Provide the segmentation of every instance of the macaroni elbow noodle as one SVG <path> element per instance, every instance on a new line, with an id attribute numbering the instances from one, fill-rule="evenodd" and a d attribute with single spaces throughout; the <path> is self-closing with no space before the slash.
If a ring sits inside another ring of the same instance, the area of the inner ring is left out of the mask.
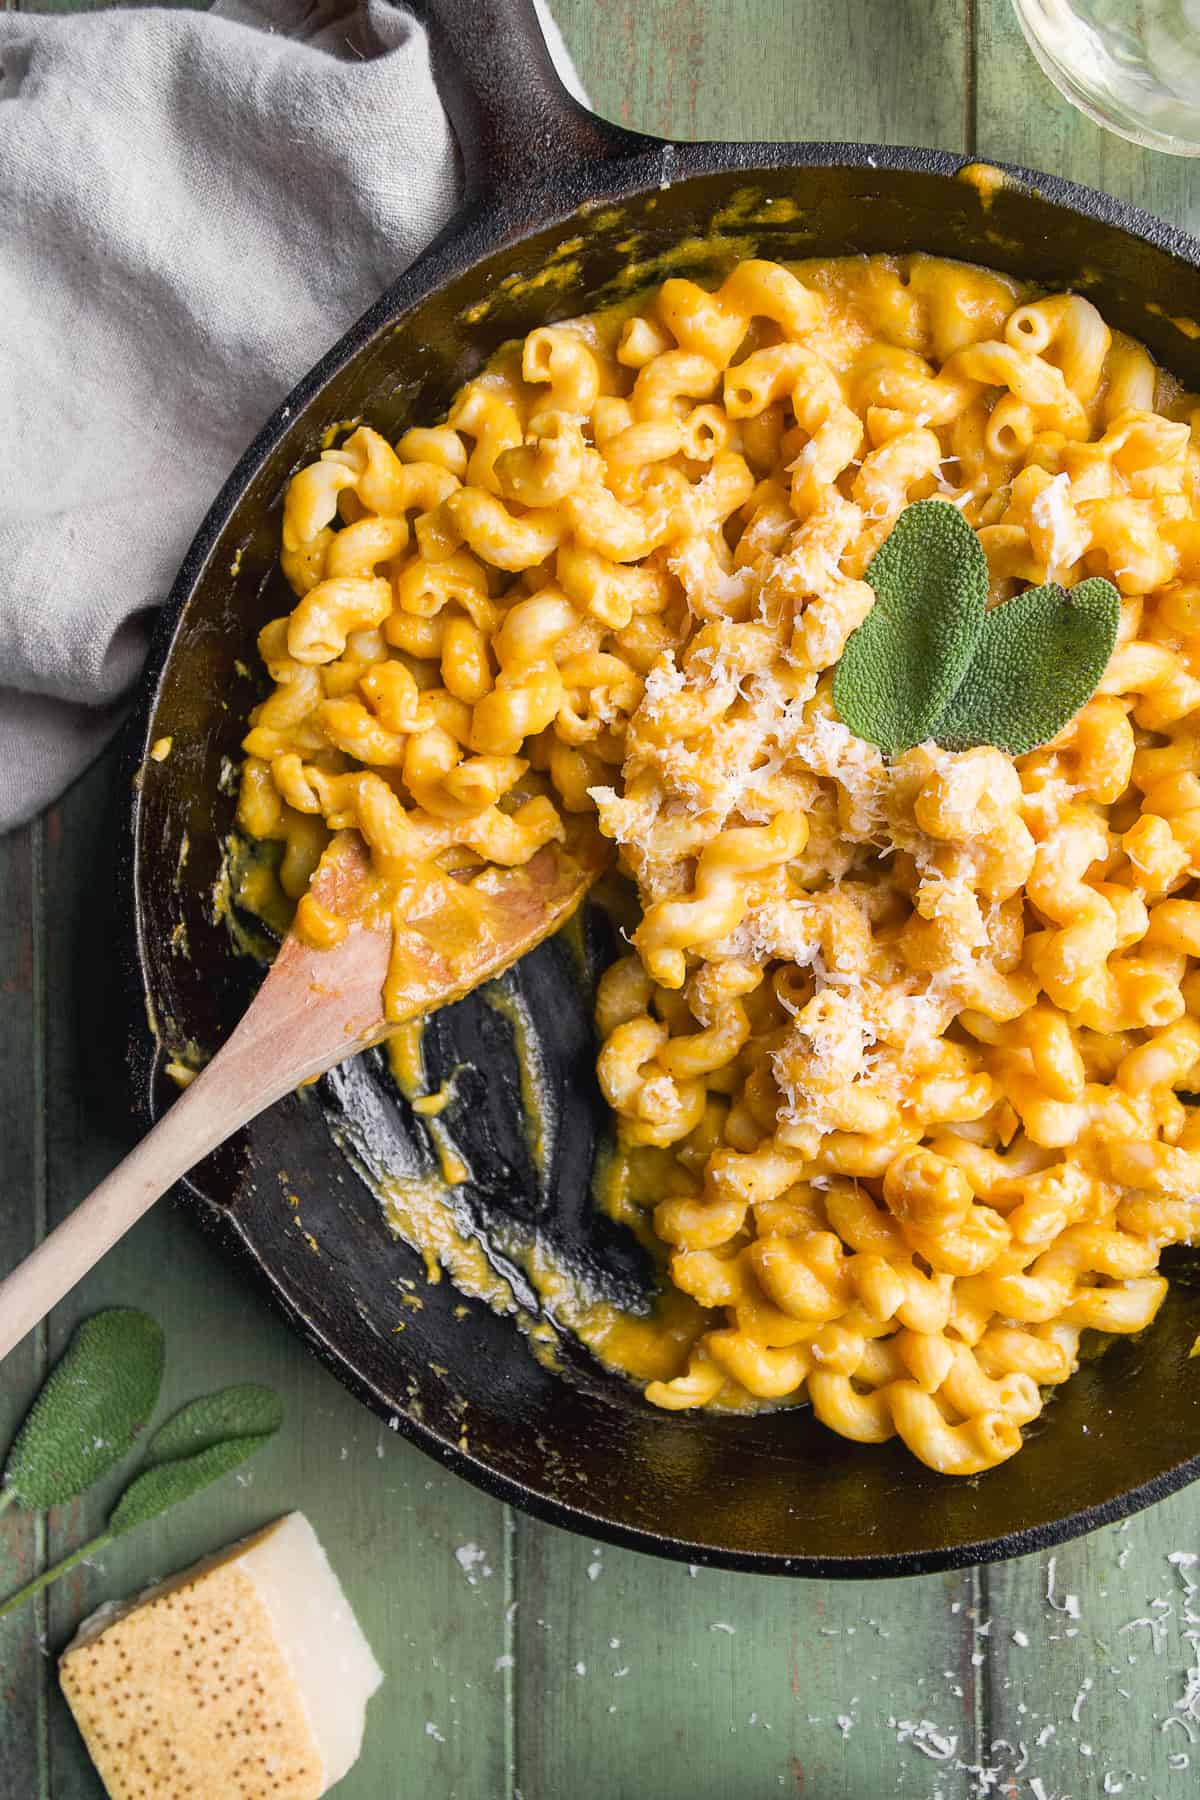
<path id="1" fill-rule="evenodd" d="M 293 475 L 283 502 L 281 565 L 297 601 L 258 638 L 270 685 L 248 723 L 237 826 L 269 847 L 269 869 L 303 936 L 329 944 L 345 929 L 306 890 L 332 832 L 358 829 L 397 917 L 427 887 L 462 895 L 451 875 L 522 863 L 563 835 L 569 813 L 612 841 L 640 902 L 640 922 L 597 988 L 598 1083 L 616 1121 L 619 1211 L 657 1256 L 664 1287 L 654 1321 L 637 1321 L 647 1401 L 668 1410 L 809 1404 L 827 1427 L 863 1445 L 895 1438 L 942 1475 L 972 1476 L 1012 1457 L 1046 1398 L 1077 1369 L 1086 1333 L 1135 1334 L 1151 1324 L 1166 1292 L 1159 1251 L 1200 1233 L 1200 594 L 1200 407 L 1079 294 L 1038 294 L 1006 276 L 918 256 L 736 264 L 713 289 L 680 277 L 605 314 L 537 327 L 466 383 L 442 422 L 418 421 L 395 442 L 359 423 Z M 837 717 L 831 672 L 876 601 L 865 570 L 905 506 L 934 496 L 953 503 L 979 535 L 994 602 L 1029 584 L 1105 576 L 1123 595 L 1117 648 L 1093 696 L 1055 738 L 1027 755 L 925 744 L 888 760 Z"/>

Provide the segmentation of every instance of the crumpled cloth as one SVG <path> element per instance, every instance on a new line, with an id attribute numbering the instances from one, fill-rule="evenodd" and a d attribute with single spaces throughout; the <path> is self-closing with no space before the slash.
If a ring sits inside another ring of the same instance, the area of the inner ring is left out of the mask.
<path id="1" fill-rule="evenodd" d="M 220 0 L 211 11 L 117 10 L 63 17 L 0 13 L 0 832 L 28 818 L 60 793 L 111 735 L 144 656 L 150 615 L 166 594 L 209 503 L 258 428 L 298 379 L 414 258 L 454 211 L 462 185 L 454 139 L 432 77 L 425 33 L 406 11 L 383 0 Z M 543 17 L 562 74 L 575 86 L 560 38 Z"/>

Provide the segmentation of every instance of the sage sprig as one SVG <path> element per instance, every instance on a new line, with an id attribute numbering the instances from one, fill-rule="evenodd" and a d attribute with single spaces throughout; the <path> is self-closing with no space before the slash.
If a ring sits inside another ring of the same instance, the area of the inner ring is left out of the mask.
<path id="1" fill-rule="evenodd" d="M 865 577 L 876 593 L 875 606 L 847 643 L 834 675 L 833 700 L 840 717 L 855 733 L 894 755 L 931 737 L 966 674 L 985 613 L 988 588 L 987 565 L 978 538 L 957 508 L 941 501 L 920 501 L 906 508 L 868 566 Z"/>
<path id="2" fill-rule="evenodd" d="M 163 1366 L 162 1330 L 146 1314 L 118 1308 L 84 1321 L 39 1395 L 6 1460 L 2 1502 L 41 1511 L 76 1496 L 125 1456 L 146 1424 L 158 1396 Z M 120 1536 L 186 1500 L 238 1466 L 266 1444 L 282 1425 L 282 1404 L 272 1391 L 256 1384 L 240 1384 L 186 1404 L 150 1437 L 143 1464 L 114 1505 L 104 1530 L 0 1603 L 0 1620 L 75 1566 L 99 1553 Z"/>
<path id="3" fill-rule="evenodd" d="M 47 1379 L 8 1454 L 4 1467 L 0 1510 L 14 1503 L 41 1512 L 75 1498 L 125 1458 L 149 1420 L 159 1397 L 164 1365 L 164 1336 L 156 1320 L 135 1309 L 111 1309 L 85 1319 L 77 1328 L 66 1351 Z"/>
<path id="4" fill-rule="evenodd" d="M 990 743 L 1012 754 L 1022 754 L 1053 738 L 1093 694 L 1114 649 L 1121 610 L 1118 592 L 1106 579 L 1090 578 L 1069 591 L 1051 582 L 989 609 L 987 564 L 980 541 L 956 507 L 937 499 L 907 506 L 865 572 L 877 601 L 861 626 L 851 635 L 833 678 L 833 700 L 838 713 L 850 729 L 894 757 L 930 738 L 952 750 Z"/>
<path id="5" fill-rule="evenodd" d="M 176 1413 L 150 1440 L 145 1467 L 131 1480 L 109 1518 L 109 1535 L 117 1536 L 161 1514 L 240 1465 L 268 1442 L 282 1424 L 282 1404 L 272 1391 L 255 1384 L 242 1384 L 197 1400 Z"/>
<path id="6" fill-rule="evenodd" d="M 1067 591 L 1054 582 L 1027 590 L 987 612 L 968 669 L 934 733 L 937 741 L 952 750 L 990 743 L 1016 756 L 1051 740 L 1094 693 L 1113 652 L 1121 613 L 1116 587 L 1103 578 L 1089 578 Z"/>

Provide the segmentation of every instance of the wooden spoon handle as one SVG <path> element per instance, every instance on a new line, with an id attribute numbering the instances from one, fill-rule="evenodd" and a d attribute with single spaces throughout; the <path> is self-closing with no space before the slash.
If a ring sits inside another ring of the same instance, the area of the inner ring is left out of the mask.
<path id="1" fill-rule="evenodd" d="M 236 1056 L 233 1038 L 224 1052 L 185 1090 L 146 1137 L 0 1285 L 0 1360 L 4 1357 L 173 1184 L 199 1160 L 278 1096 L 258 1085 L 246 1091 L 244 1057 Z"/>
<path id="2" fill-rule="evenodd" d="M 314 952 L 289 937 L 245 1016 L 216 1057 L 183 1092 L 144 1139 L 0 1285 L 0 1361 L 183 1174 L 247 1122 L 285 1094 L 377 1038 L 381 1025 L 379 995 L 386 966 L 390 933 L 358 929 L 333 953 Z"/>
<path id="3" fill-rule="evenodd" d="M 246 1118 L 222 1119 L 201 1087 L 202 1078 L 193 1083 L 156 1126 L 44 1241 L 0 1285 L 0 1359 L 7 1355 L 178 1178 Z"/>
<path id="4" fill-rule="evenodd" d="M 473 891 L 474 907 L 491 928 L 449 948 L 438 939 L 439 914 L 414 902 L 415 919 L 393 927 L 390 917 L 362 920 L 354 917 L 370 867 L 355 835 L 343 833 L 329 848 L 312 888 L 325 910 L 355 919 L 344 938 L 329 950 L 315 950 L 293 935 L 286 939 L 255 999 L 224 1047 L 145 1138 L 0 1286 L 0 1356 L 1 1360 L 180 1177 L 239 1128 L 285 1094 L 387 1034 L 382 992 L 391 959 L 402 954 L 402 1003 L 393 1009 L 393 1022 L 434 1009 L 498 973 L 564 921 L 579 903 L 603 860 L 592 845 L 590 862 L 548 846 L 519 870 L 486 870 Z"/>

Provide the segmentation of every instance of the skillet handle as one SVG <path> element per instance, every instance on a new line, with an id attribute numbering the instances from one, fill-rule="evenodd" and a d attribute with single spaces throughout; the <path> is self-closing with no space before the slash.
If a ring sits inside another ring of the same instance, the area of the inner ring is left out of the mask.
<path id="1" fill-rule="evenodd" d="M 405 0 L 429 33 L 434 72 L 460 146 L 468 197 L 479 198 L 488 193 L 503 198 L 506 188 L 555 179 L 565 166 L 630 156 L 657 145 L 658 140 L 606 122 L 575 99 L 563 86 L 543 36 L 532 0 Z"/>

